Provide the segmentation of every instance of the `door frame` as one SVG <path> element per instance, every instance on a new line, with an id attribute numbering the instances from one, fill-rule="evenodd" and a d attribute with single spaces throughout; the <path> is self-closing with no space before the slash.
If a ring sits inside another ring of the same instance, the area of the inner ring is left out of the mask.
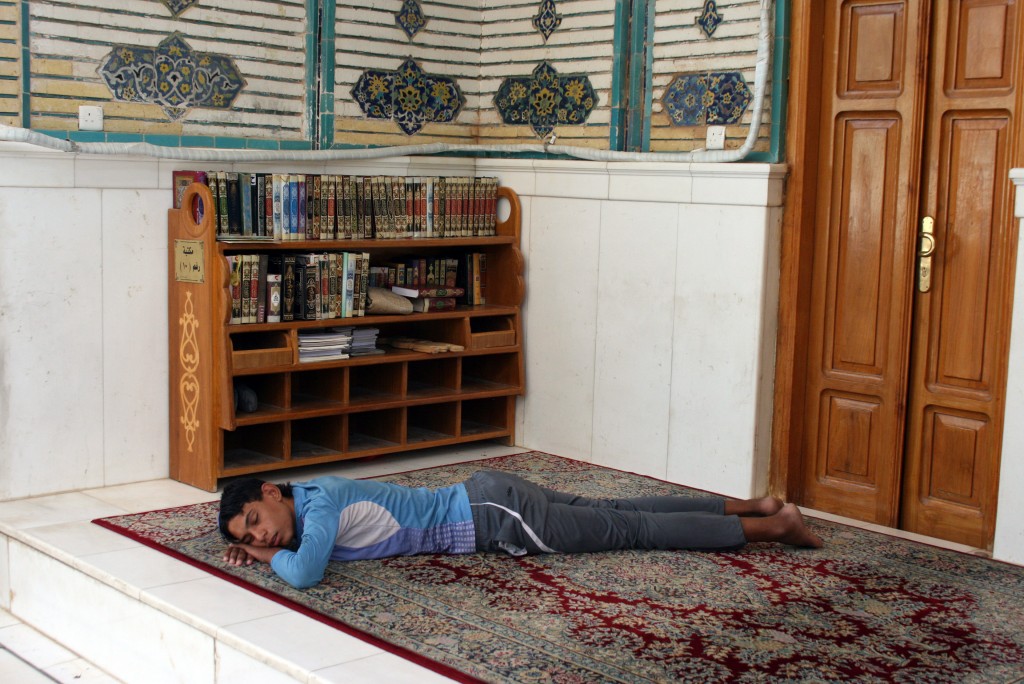
<path id="1" fill-rule="evenodd" d="M 810 287 L 813 267 L 814 231 L 817 191 L 816 177 L 808 171 L 817 167 L 820 124 L 820 99 L 812 89 L 821 81 L 824 2 L 798 2 L 791 5 L 789 72 L 785 157 L 789 172 L 786 182 L 780 255 L 780 274 L 772 432 L 769 472 L 769 493 L 787 500 L 798 494 L 803 463 L 802 443 L 804 394 L 806 385 L 806 349 L 809 331 Z"/>

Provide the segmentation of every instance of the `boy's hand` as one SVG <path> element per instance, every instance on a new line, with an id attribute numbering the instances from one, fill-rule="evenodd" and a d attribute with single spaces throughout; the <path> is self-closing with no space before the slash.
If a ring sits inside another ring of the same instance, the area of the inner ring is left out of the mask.
<path id="1" fill-rule="evenodd" d="M 236 566 L 247 565 L 251 565 L 255 559 L 249 553 L 244 545 L 233 545 L 226 550 L 222 560 L 230 565 Z"/>
<path id="2" fill-rule="evenodd" d="M 246 544 L 239 543 L 230 545 L 223 556 L 222 560 L 230 565 L 236 566 L 249 565 L 256 561 L 269 563 L 272 558 L 280 549 L 278 548 L 256 547 Z"/>

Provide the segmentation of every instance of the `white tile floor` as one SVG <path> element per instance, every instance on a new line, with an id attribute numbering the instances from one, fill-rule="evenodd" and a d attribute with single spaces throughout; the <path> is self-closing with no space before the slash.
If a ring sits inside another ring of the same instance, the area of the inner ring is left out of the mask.
<path id="1" fill-rule="evenodd" d="M 135 682 L 176 681 L 245 682 L 379 682 L 384 671 L 388 681 L 427 684 L 451 680 L 179 561 L 91 523 L 94 518 L 214 500 L 219 496 L 169 480 L 160 480 L 0 503 L 0 682 Z M 301 480 L 327 473 L 359 478 L 515 453 L 524 449 L 486 443 L 272 474 L 274 481 Z M 117 639 L 120 624 L 128 639 L 170 641 L 169 652 L 135 655 L 109 645 Z M 46 590 L 48 586 L 66 587 L 77 604 L 66 608 Z M 98 635 L 89 611 L 106 615 L 108 632 Z M 71 615 L 84 616 L 71 625 Z M 78 657 L 74 649 L 97 665 Z"/>
<path id="2" fill-rule="evenodd" d="M 385 672 L 387 682 L 426 684 L 451 680 L 176 560 L 90 523 L 93 518 L 214 500 L 219 496 L 168 480 L 162 480 L 0 503 L 0 682 L 146 682 L 169 681 L 210 682 L 380 682 Z M 523 449 L 484 444 L 273 474 L 272 479 L 280 481 L 305 479 L 328 472 L 349 477 L 365 477 L 513 453 Z M 126 640 L 140 646 L 137 650 L 120 647 Z M 843 518 L 810 512 L 818 516 L 850 523 Z M 945 546 L 971 552 L 968 548 L 941 543 Z"/>

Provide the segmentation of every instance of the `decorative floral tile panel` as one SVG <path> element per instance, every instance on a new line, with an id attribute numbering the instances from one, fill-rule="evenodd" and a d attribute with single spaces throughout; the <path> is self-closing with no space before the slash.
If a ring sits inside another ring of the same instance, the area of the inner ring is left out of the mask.
<path id="1" fill-rule="evenodd" d="M 176 18 L 182 13 L 194 5 L 198 4 L 200 0 L 160 0 L 171 12 L 172 16 Z"/>
<path id="2" fill-rule="evenodd" d="M 538 7 L 538 13 L 533 17 L 532 22 L 533 26 L 542 34 L 546 43 L 550 36 L 560 25 L 562 21 L 562 17 L 557 11 L 555 0 L 543 0 Z"/>
<path id="3" fill-rule="evenodd" d="M 397 70 L 368 70 L 363 73 L 353 88 L 352 94 L 367 117 L 377 119 L 393 119 L 407 135 L 414 135 L 427 123 L 448 123 L 456 119 L 464 103 L 465 99 L 454 79 L 427 73 L 410 57 Z"/>
<path id="4" fill-rule="evenodd" d="M 715 125 L 738 123 L 752 100 L 752 95 L 741 72 L 709 72 L 705 73 L 677 75 L 666 89 L 662 99 L 663 106 L 672 124 L 678 126 Z"/>
<path id="5" fill-rule="evenodd" d="M 418 0 L 404 0 L 401 7 L 395 14 L 395 21 L 398 26 L 402 28 L 410 40 L 426 25 L 427 20 L 423 13 Z"/>
<path id="6" fill-rule="evenodd" d="M 155 48 L 140 46 L 115 45 L 98 69 L 116 100 L 159 105 L 172 120 L 178 120 L 194 107 L 229 109 L 239 93 L 246 85 L 233 60 L 227 57 L 210 53 L 195 52 L 179 34 L 175 33 L 165 39 Z"/>
<path id="7" fill-rule="evenodd" d="M 580 125 L 585 123 L 588 117 L 597 104 L 598 98 L 587 75 L 583 74 L 560 75 L 552 65 L 545 61 L 537 66 L 530 77 L 511 77 L 504 80 L 493 98 L 505 124 L 529 125 L 540 138 L 546 137 L 556 125 Z"/>
<path id="8" fill-rule="evenodd" d="M 715 0 L 706 0 L 701 15 L 698 16 L 695 22 L 701 29 L 706 37 L 710 38 L 723 20 L 722 16 L 717 10 L 717 5 Z"/>

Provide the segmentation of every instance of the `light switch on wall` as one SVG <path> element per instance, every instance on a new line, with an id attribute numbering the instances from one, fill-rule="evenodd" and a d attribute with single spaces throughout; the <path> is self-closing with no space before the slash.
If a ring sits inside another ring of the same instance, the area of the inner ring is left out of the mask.
<path id="1" fill-rule="evenodd" d="M 79 106 L 79 130 L 84 131 L 103 131 L 103 108 L 100 106 Z"/>
<path id="2" fill-rule="evenodd" d="M 724 149 L 725 143 L 725 126 L 708 126 L 706 136 L 706 149 L 711 150 L 720 150 Z"/>

